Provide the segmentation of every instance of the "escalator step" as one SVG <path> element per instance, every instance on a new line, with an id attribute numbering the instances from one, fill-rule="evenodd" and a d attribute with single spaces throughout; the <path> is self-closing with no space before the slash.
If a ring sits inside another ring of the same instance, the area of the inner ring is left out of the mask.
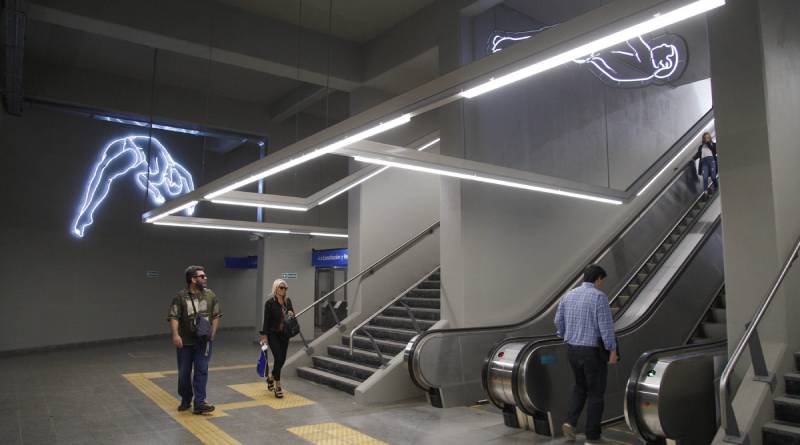
<path id="1" fill-rule="evenodd" d="M 666 251 L 670 250 L 673 245 L 672 243 L 664 243 L 662 246 L 665 251 Z"/>
<path id="2" fill-rule="evenodd" d="M 657 264 L 658 263 L 653 262 L 649 262 L 646 264 L 646 268 L 648 272 L 651 272 L 656 268 Z"/>
<path id="3" fill-rule="evenodd" d="M 657 262 L 660 262 L 665 255 L 664 253 L 658 253 L 658 252 L 654 254 L 654 257 Z"/>
<path id="4" fill-rule="evenodd" d="M 615 307 L 611 307 L 612 316 L 614 316 L 620 311 L 620 307 L 614 306 Z"/>
<path id="5" fill-rule="evenodd" d="M 645 281 L 643 280 L 646 280 L 650 273 L 644 272 L 637 274 L 637 278 L 640 284 L 641 283 Z"/>
<path id="6" fill-rule="evenodd" d="M 625 305 L 629 300 L 630 299 L 630 295 L 620 294 L 622 295 L 619 295 L 616 301 L 616 302 L 620 307 Z"/>

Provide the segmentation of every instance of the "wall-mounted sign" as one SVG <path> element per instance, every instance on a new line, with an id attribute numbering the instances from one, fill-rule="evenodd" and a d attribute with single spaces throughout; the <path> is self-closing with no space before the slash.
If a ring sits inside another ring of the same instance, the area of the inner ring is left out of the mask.
<path id="1" fill-rule="evenodd" d="M 285 272 L 281 274 L 282 279 L 286 280 L 291 279 L 296 279 L 298 278 L 298 274 L 295 272 Z"/>
<path id="2" fill-rule="evenodd" d="M 149 279 L 155 279 L 160 278 L 160 272 L 156 270 L 150 270 L 146 271 L 146 277 Z"/>
<path id="3" fill-rule="evenodd" d="M 82 238 L 88 228 L 94 222 L 93 214 L 109 194 L 113 182 L 120 180 L 127 176 L 133 176 L 135 182 L 140 189 L 147 191 L 151 202 L 156 205 L 162 204 L 168 199 L 193 191 L 194 186 L 191 174 L 185 168 L 175 161 L 161 142 L 148 136 L 129 136 L 109 143 L 102 151 L 98 160 L 93 167 L 75 218 L 71 225 L 70 230 L 73 235 Z M 185 214 L 190 215 L 194 213 L 194 206 L 186 209 Z M 151 157 L 148 162 L 148 151 Z"/>
<path id="4" fill-rule="evenodd" d="M 224 257 L 224 264 L 226 268 L 251 269 L 256 269 L 258 266 L 258 256 L 247 256 L 243 257 Z"/>
<path id="5" fill-rule="evenodd" d="M 627 41 L 623 44 L 576 59 L 575 63 L 584 65 L 603 82 L 611 86 L 624 88 L 641 87 L 653 84 L 664 84 L 677 79 L 682 75 L 686 67 L 688 52 L 685 41 L 679 35 L 666 33 L 661 35 L 647 38 L 640 36 Z M 493 31 L 487 42 L 487 49 L 490 54 L 500 51 L 517 41 L 528 39 L 543 31 L 557 25 L 552 25 L 529 31 L 519 32 Z"/>
<path id="6" fill-rule="evenodd" d="M 348 263 L 348 249 L 336 249 L 312 250 L 312 266 L 317 268 L 334 267 L 347 267 Z"/>

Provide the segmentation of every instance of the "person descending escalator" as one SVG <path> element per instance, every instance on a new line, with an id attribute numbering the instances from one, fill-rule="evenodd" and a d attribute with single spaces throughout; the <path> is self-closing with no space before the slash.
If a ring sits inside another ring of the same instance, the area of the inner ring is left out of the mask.
<path id="1" fill-rule="evenodd" d="M 583 281 L 582 285 L 569 291 L 559 302 L 555 318 L 557 333 L 568 345 L 568 356 L 575 380 L 570 407 L 562 431 L 567 440 L 572 441 L 576 439 L 575 429 L 585 404 L 587 410 L 585 435 L 589 444 L 605 443 L 601 437 L 601 424 L 607 378 L 607 364 L 617 363 L 618 357 L 617 344 L 612 316 L 607 295 L 601 289 L 607 274 L 600 266 L 594 264 L 586 267 L 583 273 Z"/>
<path id="2" fill-rule="evenodd" d="M 697 174 L 703 176 L 703 187 L 707 192 L 712 193 L 719 188 L 717 176 L 717 152 L 716 143 L 712 141 L 711 133 L 705 132 L 702 137 L 702 143 L 698 148 L 696 154 L 693 159 L 699 161 Z M 709 178 L 713 181 L 713 188 L 709 189 Z"/>

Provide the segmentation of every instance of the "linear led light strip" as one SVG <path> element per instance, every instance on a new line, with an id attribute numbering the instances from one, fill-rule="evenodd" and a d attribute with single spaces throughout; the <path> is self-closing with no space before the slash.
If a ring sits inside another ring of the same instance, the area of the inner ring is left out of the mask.
<path id="1" fill-rule="evenodd" d="M 187 203 L 165 212 L 147 219 L 146 218 L 146 223 L 152 223 L 172 214 L 177 213 L 181 211 L 194 206 L 198 204 L 198 201 L 194 200 Z"/>
<path id="2" fill-rule="evenodd" d="M 699 0 L 669 12 L 657 15 L 645 21 L 571 49 L 549 58 L 532 64 L 497 78 L 493 78 L 482 84 L 461 92 L 460 96 L 467 98 L 472 98 L 556 67 L 574 60 L 611 47 L 633 38 L 665 27 L 716 8 L 725 4 L 725 0 Z"/>
<path id="3" fill-rule="evenodd" d="M 664 172 L 671 166 L 673 162 L 681 156 L 690 146 L 694 145 L 693 142 L 697 135 L 694 136 L 690 142 L 689 142 L 654 176 L 636 195 L 637 197 L 643 194 Z M 716 119 L 711 119 L 709 123 L 697 134 L 701 135 L 706 132 L 714 125 Z"/>
<path id="4" fill-rule="evenodd" d="M 316 205 L 321 205 L 331 200 L 345 192 L 365 182 L 375 176 L 383 172 L 389 168 L 391 168 L 387 166 L 351 184 L 329 196 L 319 201 Z M 423 151 L 426 149 L 439 142 L 441 138 L 436 138 L 417 149 L 417 151 Z"/>
<path id="5" fill-rule="evenodd" d="M 586 194 L 571 192 L 549 187 L 537 186 L 511 181 L 492 178 L 475 173 L 469 174 L 456 172 L 440 169 L 420 166 L 398 162 L 384 160 L 360 156 L 356 156 L 355 160 L 361 162 L 376 164 L 433 174 L 458 178 L 473 181 L 487 183 L 545 193 L 582 199 L 604 203 L 618 205 L 623 203 L 621 200 L 599 197 Z"/>
<path id="6" fill-rule="evenodd" d="M 308 153 L 280 164 L 236 182 L 204 196 L 205 199 L 210 200 L 223 194 L 293 167 L 332 152 L 336 150 L 378 134 L 408 123 L 412 116 L 411 112 L 394 119 L 380 124 L 376 126 L 323 147 L 315 149 Z"/>
<path id="7" fill-rule="evenodd" d="M 223 204 L 232 205 L 274 209 L 294 211 L 299 211 L 304 212 L 309 210 L 309 208 L 304 206 L 278 205 L 280 204 L 255 203 L 240 201 L 221 199 L 212 199 L 211 202 L 217 204 Z"/>
<path id="8" fill-rule="evenodd" d="M 210 229 L 240 231 L 281 234 L 308 235 L 326 237 L 348 238 L 348 234 L 342 234 L 319 232 L 301 232 L 278 229 L 270 229 L 255 227 L 232 226 L 216 224 L 202 224 L 192 223 L 170 222 L 154 222 L 155 225 Z"/>

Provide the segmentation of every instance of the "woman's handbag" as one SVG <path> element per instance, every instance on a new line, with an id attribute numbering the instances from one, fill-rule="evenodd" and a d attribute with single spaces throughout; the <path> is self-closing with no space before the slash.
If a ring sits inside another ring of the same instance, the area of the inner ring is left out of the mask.
<path id="1" fill-rule="evenodd" d="M 284 310 L 284 316 L 283 331 L 284 335 L 288 338 L 292 338 L 300 333 L 300 327 L 298 322 L 295 316 L 287 314 Z"/>

